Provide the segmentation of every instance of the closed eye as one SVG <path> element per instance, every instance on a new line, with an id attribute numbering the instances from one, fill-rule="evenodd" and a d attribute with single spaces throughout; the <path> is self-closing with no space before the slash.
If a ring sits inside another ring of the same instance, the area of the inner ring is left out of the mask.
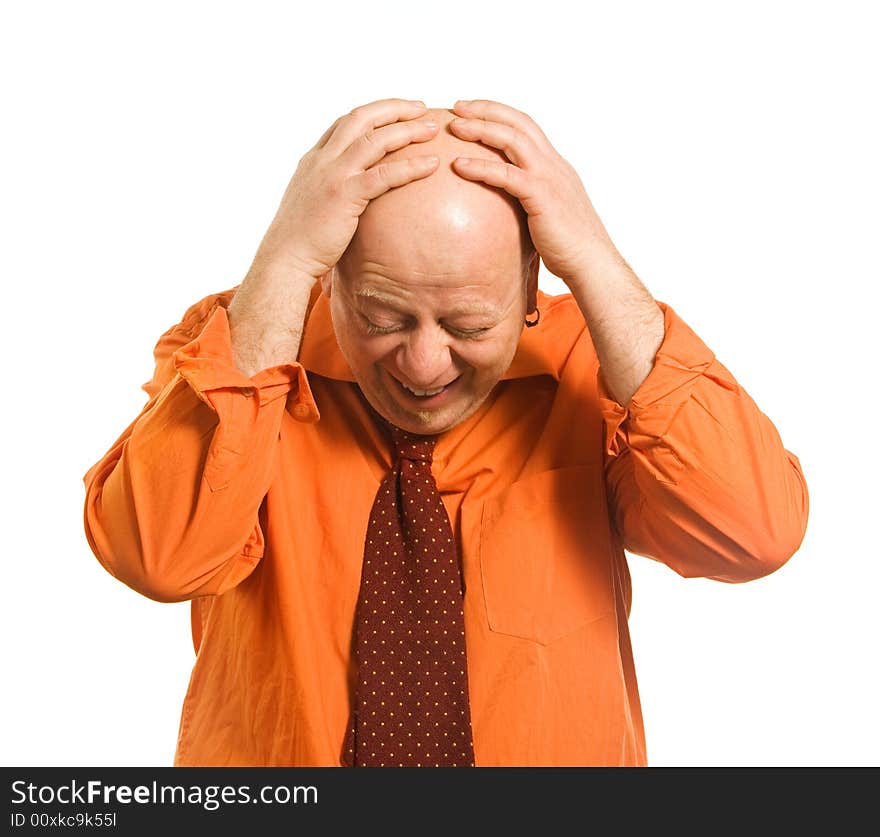
<path id="1" fill-rule="evenodd" d="M 365 328 L 368 334 L 373 335 L 383 335 L 392 333 L 401 330 L 404 324 L 398 323 L 388 326 L 382 326 L 375 323 L 367 316 L 363 313 L 359 312 Z"/>
<path id="2" fill-rule="evenodd" d="M 447 325 L 444 327 L 451 333 L 462 337 L 466 339 L 474 339 L 490 330 L 490 327 L 485 327 L 473 329 L 466 329 L 468 330 L 452 328 L 454 327 Z"/>
<path id="3" fill-rule="evenodd" d="M 368 334 L 375 335 L 384 335 L 392 333 L 399 330 L 401 326 L 385 327 L 379 326 L 366 319 L 365 321 L 366 329 Z"/>
<path id="4" fill-rule="evenodd" d="M 445 323 L 444 328 L 453 335 L 465 339 L 475 339 L 489 331 L 492 327 L 483 327 L 472 329 L 457 329 Z M 402 325 L 384 326 L 377 325 L 367 318 L 363 317 L 365 328 L 368 334 L 373 335 L 385 335 L 397 332 L 405 328 Z"/>

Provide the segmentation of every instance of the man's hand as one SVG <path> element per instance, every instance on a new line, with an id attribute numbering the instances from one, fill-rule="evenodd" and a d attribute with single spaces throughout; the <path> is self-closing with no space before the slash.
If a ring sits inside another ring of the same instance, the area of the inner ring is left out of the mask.
<path id="1" fill-rule="evenodd" d="M 259 264 L 288 265 L 297 272 L 318 279 L 335 265 L 354 236 L 359 218 L 370 201 L 392 188 L 429 175 L 438 165 L 438 158 L 423 155 L 388 163 L 381 160 L 386 154 L 414 142 L 424 142 L 436 136 L 437 124 L 428 120 L 411 121 L 425 114 L 424 102 L 398 99 L 385 99 L 358 107 L 335 121 L 312 148 L 302 157 L 282 199 L 280 206 L 261 244 L 256 260 Z"/>
<path id="2" fill-rule="evenodd" d="M 355 234 L 359 218 L 370 201 L 390 189 L 431 174 L 438 167 L 438 158 L 423 155 L 388 163 L 381 160 L 386 154 L 415 142 L 427 141 L 437 134 L 437 125 L 426 120 L 412 121 L 426 112 L 425 103 L 388 98 L 360 106 L 336 120 L 300 160 L 274 218 L 259 247 L 249 271 L 229 305 L 228 314 L 234 359 L 239 369 L 249 377 L 270 366 L 294 362 L 298 355 L 310 293 L 315 282 L 335 265 Z"/>
<path id="3" fill-rule="evenodd" d="M 591 202 L 575 169 L 561 157 L 535 122 L 526 114 L 509 106 L 490 100 L 458 101 L 453 109 L 458 118 L 450 123 L 451 131 L 461 139 L 481 142 L 504 152 L 510 163 L 485 159 L 457 158 L 453 163 L 455 171 L 462 177 L 500 187 L 519 200 L 527 214 L 531 238 L 546 268 L 570 286 L 585 275 L 596 251 L 614 252 L 614 247 Z"/>
<path id="4" fill-rule="evenodd" d="M 613 245 L 573 167 L 559 155 L 529 115 L 503 104 L 488 100 L 458 101 L 453 111 L 463 119 L 450 122 L 450 130 L 461 139 L 477 141 L 503 151 L 510 163 L 481 159 L 465 162 L 461 157 L 452 162 L 456 172 L 463 177 L 501 188 L 518 199 L 526 212 L 532 241 L 547 269 L 567 283 L 585 319 L 595 345 L 605 384 L 621 405 L 626 407 L 650 372 L 665 334 L 664 315 L 657 303 Z"/>

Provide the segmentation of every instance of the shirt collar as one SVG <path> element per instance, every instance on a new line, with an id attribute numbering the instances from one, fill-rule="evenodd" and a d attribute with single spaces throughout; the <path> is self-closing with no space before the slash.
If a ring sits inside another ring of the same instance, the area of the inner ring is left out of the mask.
<path id="1" fill-rule="evenodd" d="M 355 378 L 336 341 L 327 297 L 322 293 L 319 281 L 313 289 L 298 360 L 306 370 L 331 379 L 355 382 Z M 523 328 L 517 350 L 509 368 L 502 376 L 501 380 L 547 375 L 559 380 L 561 364 L 554 349 L 554 341 L 547 338 L 548 330 L 552 328 L 551 306 L 554 298 L 538 289 L 538 307 L 542 309 L 541 324 L 536 328 Z"/>

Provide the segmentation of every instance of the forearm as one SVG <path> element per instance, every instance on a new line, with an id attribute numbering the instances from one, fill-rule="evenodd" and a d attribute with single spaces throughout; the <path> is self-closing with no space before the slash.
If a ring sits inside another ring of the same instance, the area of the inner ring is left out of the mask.
<path id="1" fill-rule="evenodd" d="M 311 276 L 267 266 L 252 268 L 230 303 L 227 310 L 233 355 L 237 368 L 249 378 L 268 367 L 295 362 L 299 352 L 310 295 L 316 279 Z"/>
<path id="2" fill-rule="evenodd" d="M 632 397 L 653 367 L 657 351 L 664 338 L 663 313 L 652 296 L 613 246 L 609 245 L 596 250 L 576 280 L 569 281 L 569 285 L 587 324 L 598 356 L 602 377 L 610 392 L 622 406 L 628 406 Z"/>

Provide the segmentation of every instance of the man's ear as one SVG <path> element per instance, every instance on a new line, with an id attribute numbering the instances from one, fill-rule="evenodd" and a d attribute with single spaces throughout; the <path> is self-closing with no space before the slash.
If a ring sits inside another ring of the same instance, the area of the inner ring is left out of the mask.
<path id="1" fill-rule="evenodd" d="M 329 299 L 331 295 L 332 286 L 335 276 L 336 268 L 335 266 L 321 276 L 320 280 L 323 294 Z"/>
<path id="2" fill-rule="evenodd" d="M 526 280 L 527 306 L 527 314 L 531 314 L 537 308 L 537 300 L 538 278 L 540 263 L 540 256 L 537 250 L 534 250 L 526 268 L 527 273 Z"/>

